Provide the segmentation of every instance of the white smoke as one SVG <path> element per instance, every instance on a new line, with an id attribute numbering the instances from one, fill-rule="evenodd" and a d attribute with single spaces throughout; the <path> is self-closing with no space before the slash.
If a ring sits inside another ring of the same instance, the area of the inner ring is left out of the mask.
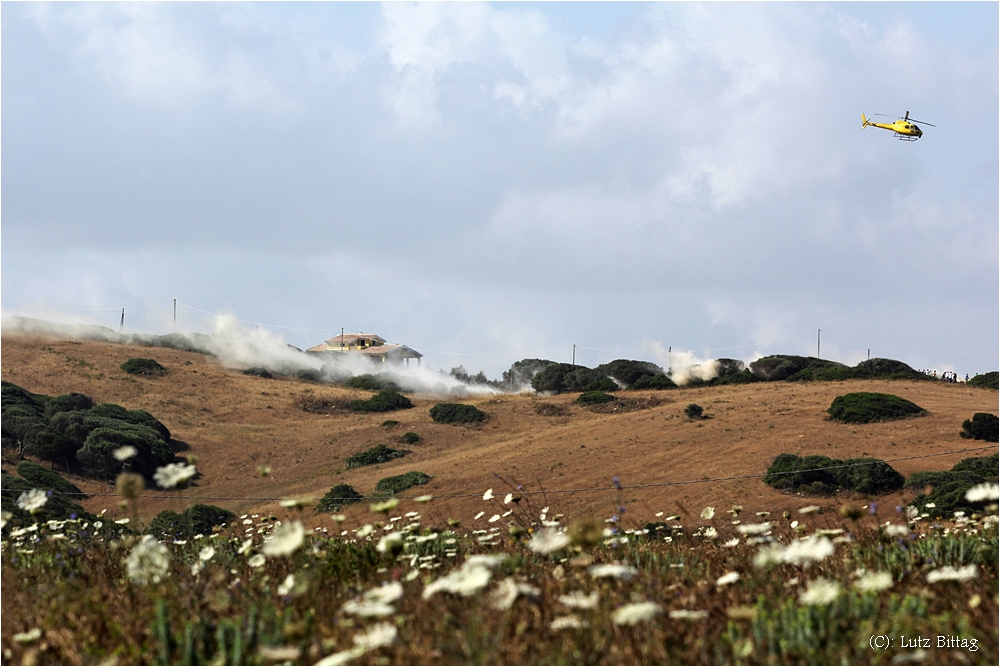
<path id="1" fill-rule="evenodd" d="M 48 335 L 62 338 L 165 347 L 207 353 L 215 357 L 225 366 L 238 369 L 257 367 L 281 374 L 306 376 L 326 382 L 341 382 L 353 376 L 369 374 L 392 381 L 404 391 L 437 395 L 487 395 L 501 393 L 489 385 L 465 383 L 444 372 L 416 365 L 414 359 L 409 366 L 378 362 L 358 354 L 319 355 L 304 352 L 286 343 L 281 336 L 263 328 L 249 328 L 231 316 L 218 316 L 213 320 L 213 334 L 183 333 L 162 335 L 142 334 L 121 334 L 106 327 L 86 324 L 66 324 L 21 317 L 3 312 L 1 325 L 5 335 L 18 333 Z"/>
<path id="2" fill-rule="evenodd" d="M 701 359 L 691 351 L 666 349 L 658 341 L 645 345 L 648 350 L 662 367 L 666 369 L 673 382 L 680 386 L 685 385 L 693 379 L 710 380 L 718 375 L 718 363 L 712 359 Z"/>

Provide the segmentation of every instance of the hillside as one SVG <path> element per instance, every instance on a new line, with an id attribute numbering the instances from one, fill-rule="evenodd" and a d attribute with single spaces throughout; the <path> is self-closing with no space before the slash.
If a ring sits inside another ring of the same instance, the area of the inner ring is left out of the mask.
<path id="1" fill-rule="evenodd" d="M 434 424 L 427 412 L 436 402 L 456 397 L 411 395 L 415 408 L 387 414 L 311 413 L 300 408 L 302 399 L 367 399 L 372 393 L 284 378 L 263 379 L 221 366 L 213 357 L 168 349 L 58 340 L 29 336 L 5 336 L 2 341 L 2 378 L 37 393 L 54 395 L 75 391 L 131 409 L 144 408 L 161 420 L 196 459 L 202 478 L 184 493 L 149 490 L 139 505 L 145 521 L 164 508 L 179 510 L 199 499 L 237 512 L 286 513 L 276 499 L 307 495 L 318 499 L 336 484 L 346 483 L 369 494 L 378 479 L 418 469 L 435 479 L 409 494 L 465 495 L 469 497 L 436 500 L 423 508 L 424 516 L 443 524 L 448 517 L 459 518 L 465 528 L 487 528 L 491 510 L 501 511 L 498 500 L 490 507 L 480 497 L 490 487 L 499 498 L 519 484 L 528 492 L 547 491 L 545 495 L 526 495 L 521 507 L 550 507 L 550 514 L 610 516 L 624 503 L 626 525 L 641 525 L 660 512 L 695 515 L 708 505 L 724 510 L 739 504 L 747 511 L 794 509 L 810 503 L 839 508 L 845 498 L 805 498 L 774 491 L 756 478 L 706 482 L 698 481 L 761 474 L 778 453 L 821 454 L 836 458 L 868 456 L 887 460 L 927 455 L 983 445 L 959 438 L 962 422 L 976 412 L 997 412 L 997 391 L 941 382 L 867 381 L 756 384 L 651 392 L 629 392 L 627 396 L 660 400 L 659 405 L 630 412 L 603 414 L 575 405 L 576 394 L 547 397 L 508 395 L 460 399 L 487 412 L 491 419 L 476 428 Z M 825 420 L 825 411 L 836 396 L 857 390 L 897 394 L 925 408 L 929 415 L 891 423 L 849 426 Z M 82 502 L 88 510 L 122 517 L 112 485 L 69 476 L 85 492 L 99 494 Z M 348 456 L 381 443 L 411 452 L 405 457 L 377 466 L 345 470 Z M 890 463 L 901 473 L 947 469 L 964 457 L 989 453 L 985 451 Z M 151 379 L 126 375 L 118 366 L 131 357 L 152 357 L 169 370 L 165 376 Z M 613 491 L 612 476 L 626 486 L 688 481 L 699 483 Z M 684 417 L 684 407 L 691 402 L 701 405 L 710 419 L 693 422 Z M 543 403 L 562 407 L 565 415 L 544 417 L 537 409 Z M 399 445 L 398 437 L 411 430 L 423 438 L 414 445 Z M 349 518 L 370 518 L 366 504 L 346 509 Z M 307 519 L 330 527 L 328 517 L 306 510 Z M 893 506 L 903 502 L 899 493 L 879 500 Z M 381 426 L 387 418 L 400 421 L 392 430 Z M 270 467 L 270 475 L 258 475 L 258 466 Z M 595 489 L 603 489 L 560 494 L 563 489 Z M 414 509 L 403 502 L 398 513 Z"/>

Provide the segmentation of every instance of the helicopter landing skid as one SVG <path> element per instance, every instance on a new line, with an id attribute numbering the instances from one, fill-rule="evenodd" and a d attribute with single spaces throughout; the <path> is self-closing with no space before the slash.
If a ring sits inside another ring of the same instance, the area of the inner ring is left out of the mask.
<path id="1" fill-rule="evenodd" d="M 903 141 L 911 142 L 916 141 L 920 138 L 918 137 L 897 136 L 898 140 Z"/>

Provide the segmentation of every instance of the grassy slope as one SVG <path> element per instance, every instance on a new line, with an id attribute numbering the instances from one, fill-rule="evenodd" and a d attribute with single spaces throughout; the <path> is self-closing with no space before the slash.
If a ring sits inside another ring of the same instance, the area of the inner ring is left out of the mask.
<path id="1" fill-rule="evenodd" d="M 31 391 L 55 395 L 78 390 L 99 401 L 146 409 L 168 426 L 175 438 L 188 444 L 204 477 L 180 499 L 142 499 L 141 512 L 145 521 L 164 508 L 179 510 L 197 498 L 238 511 L 282 512 L 277 502 L 214 500 L 209 498 L 321 496 L 334 484 L 347 483 L 368 494 L 379 478 L 418 469 L 436 478 L 418 493 L 476 494 L 476 498 L 435 501 L 434 514 L 459 518 L 470 528 L 485 527 L 488 516 L 474 522 L 471 517 L 483 507 L 479 495 L 491 486 L 499 496 L 512 488 L 494 475 L 522 484 L 528 490 L 607 487 L 615 474 L 624 485 L 760 474 L 780 452 L 826 455 L 837 458 L 868 456 L 885 459 L 930 454 L 979 445 L 958 437 L 962 421 L 978 411 L 996 412 L 996 391 L 935 382 L 854 381 L 833 383 L 777 383 L 648 393 L 664 400 L 658 407 L 624 414 L 596 414 L 573 404 L 576 394 L 543 399 L 523 395 L 465 399 L 491 414 L 491 420 L 477 429 L 436 425 L 427 410 L 442 397 L 412 396 L 416 408 L 384 415 L 317 415 L 302 411 L 296 403 L 303 396 L 349 399 L 369 397 L 370 393 L 286 379 L 267 380 L 243 375 L 206 356 L 170 350 L 7 336 L 2 340 L 2 377 Z M 627 503 L 626 525 L 651 521 L 655 512 L 696 514 L 707 504 L 723 509 L 738 503 L 748 511 L 792 509 L 806 504 L 839 505 L 842 499 L 805 499 L 776 492 L 757 479 L 625 490 L 620 498 L 612 491 L 560 494 L 533 498 L 533 505 L 550 505 L 552 513 L 609 515 L 620 501 Z M 852 391 L 896 393 L 929 410 L 928 416 L 893 423 L 849 426 L 824 420 L 826 409 L 835 396 Z M 346 457 L 382 442 L 391 445 L 408 430 L 423 436 L 407 457 L 382 465 L 344 471 Z M 128 376 L 118 366 L 129 357 L 153 357 L 171 371 L 165 377 L 150 379 Z M 901 472 L 947 469 L 969 453 L 891 464 Z M 114 497 L 96 497 L 84 502 L 88 510 L 120 513 Z M 569 416 L 543 417 L 534 411 L 539 400 L 567 406 Z M 713 419 L 692 423 L 683 416 L 684 405 L 698 402 Z M 88 493 L 114 493 L 109 485 L 73 478 Z M 401 423 L 389 432 L 379 425 L 389 417 Z M 264 479 L 255 474 L 258 466 L 271 466 L 272 474 Z M 348 508 L 346 513 L 367 512 L 367 508 Z M 881 500 L 896 505 L 898 495 Z"/>

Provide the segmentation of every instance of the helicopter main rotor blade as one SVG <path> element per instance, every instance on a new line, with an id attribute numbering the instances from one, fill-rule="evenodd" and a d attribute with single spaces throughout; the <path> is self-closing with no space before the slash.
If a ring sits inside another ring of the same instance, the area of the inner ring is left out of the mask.
<path id="1" fill-rule="evenodd" d="M 910 122 L 919 123 L 933 127 L 936 127 L 936 125 L 930 123 L 925 121 L 916 120 L 911 118 L 912 119 L 909 119 Z"/>

